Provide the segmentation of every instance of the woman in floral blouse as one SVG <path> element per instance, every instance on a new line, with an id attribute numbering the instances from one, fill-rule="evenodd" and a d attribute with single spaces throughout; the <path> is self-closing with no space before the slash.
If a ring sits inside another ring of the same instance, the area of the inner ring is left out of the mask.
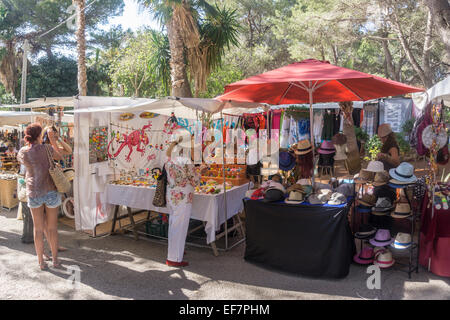
<path id="1" fill-rule="evenodd" d="M 200 184 L 200 172 L 206 169 L 206 166 L 202 164 L 199 168 L 196 168 L 191 157 L 181 154 L 187 150 L 185 149 L 178 153 L 172 153 L 173 149 L 177 146 L 180 141 L 171 144 L 167 151 L 168 161 L 165 165 L 168 181 L 166 197 L 170 214 L 169 217 L 168 243 L 168 255 L 166 264 L 170 266 L 182 267 L 188 265 L 188 262 L 183 261 L 184 250 L 188 227 L 191 214 L 192 204 L 195 187 Z M 192 136 L 191 139 L 191 156 L 194 151 Z"/>

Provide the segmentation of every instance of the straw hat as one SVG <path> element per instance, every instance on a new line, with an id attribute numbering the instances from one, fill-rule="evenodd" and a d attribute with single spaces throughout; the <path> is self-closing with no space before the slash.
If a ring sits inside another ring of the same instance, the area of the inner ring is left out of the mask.
<path id="1" fill-rule="evenodd" d="M 286 199 L 285 198 L 285 203 L 292 204 L 298 204 L 303 202 L 304 200 L 303 193 L 295 190 L 289 193 L 289 197 Z"/>
<path id="2" fill-rule="evenodd" d="M 401 202 L 396 205 L 395 210 L 391 215 L 392 217 L 397 218 L 405 218 L 411 216 L 411 209 L 409 203 L 405 202 Z"/>
<path id="3" fill-rule="evenodd" d="M 378 128 L 378 135 L 380 138 L 388 136 L 389 134 L 393 132 L 391 127 L 389 123 L 384 123 L 386 124 L 381 124 Z"/>
<path id="4" fill-rule="evenodd" d="M 360 203 L 366 206 L 370 207 L 374 206 L 376 202 L 376 198 L 375 195 L 371 194 L 364 193 L 361 199 L 359 199 L 359 203 Z"/>
<path id="5" fill-rule="evenodd" d="M 388 173 L 387 171 L 383 171 L 381 172 L 377 172 L 375 175 L 373 185 L 376 186 L 380 186 L 385 185 L 389 182 L 390 178 Z"/>
<path id="6" fill-rule="evenodd" d="M 385 251 L 380 251 L 375 255 L 375 259 L 373 263 L 373 264 L 378 266 L 381 268 L 388 268 L 392 266 L 395 262 L 394 258 L 393 260 L 392 253 L 388 250 L 383 250 Z"/>
<path id="7" fill-rule="evenodd" d="M 366 169 L 363 169 L 363 170 L 376 173 L 384 171 L 384 166 L 382 162 L 380 161 L 370 161 Z"/>
<path id="8" fill-rule="evenodd" d="M 411 245 L 411 236 L 409 233 L 405 233 L 399 232 L 396 237 L 394 242 L 390 245 L 393 247 L 397 249 L 406 249 L 410 247 Z"/>
<path id="9" fill-rule="evenodd" d="M 366 171 L 362 169 L 359 174 L 355 175 L 354 180 L 355 183 L 364 184 L 373 180 L 375 174 L 369 171 Z"/>
<path id="10" fill-rule="evenodd" d="M 310 141 L 306 139 L 302 140 L 301 140 L 297 143 L 295 151 L 295 154 L 299 155 L 303 155 L 307 154 L 312 151 L 312 147 Z"/>

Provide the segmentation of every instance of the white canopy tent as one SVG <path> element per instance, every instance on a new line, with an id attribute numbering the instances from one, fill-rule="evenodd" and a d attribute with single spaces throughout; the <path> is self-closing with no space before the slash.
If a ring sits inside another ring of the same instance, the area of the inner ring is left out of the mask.
<path id="1" fill-rule="evenodd" d="M 74 107 L 74 97 L 44 97 L 35 100 L 31 102 L 14 106 L 14 108 L 40 108 L 48 106 L 67 107 Z"/>
<path id="2" fill-rule="evenodd" d="M 8 125 L 13 126 L 30 123 L 30 122 L 34 122 L 36 117 L 38 116 L 46 118 L 50 116 L 44 113 L 34 112 L 30 112 L 8 111 L 0 111 L 0 126 Z"/>
<path id="3" fill-rule="evenodd" d="M 436 84 L 425 92 L 413 93 L 412 96 L 413 101 L 417 108 L 421 110 L 424 110 L 427 104 L 432 101 L 437 100 L 444 100 L 444 105 L 450 106 L 450 75 L 448 77 L 441 81 Z"/>

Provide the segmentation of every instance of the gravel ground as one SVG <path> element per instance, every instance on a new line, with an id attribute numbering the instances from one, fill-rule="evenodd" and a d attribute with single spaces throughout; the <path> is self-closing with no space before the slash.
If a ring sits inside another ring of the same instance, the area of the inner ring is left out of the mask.
<path id="1" fill-rule="evenodd" d="M 187 246 L 185 258 L 191 263 L 189 267 L 181 269 L 169 267 L 164 264 L 167 252 L 167 244 L 150 242 L 144 240 L 136 241 L 129 237 L 120 235 L 93 239 L 85 234 L 76 232 L 65 226 L 60 225 L 59 235 L 61 244 L 70 250 L 61 254 L 64 269 L 39 270 L 33 244 L 21 243 L 22 221 L 16 220 L 16 212 L 1 211 L 0 216 L 0 299 L 176 299 L 359 299 L 450 299 L 450 279 L 436 276 L 422 268 L 408 280 L 407 274 L 396 270 L 382 270 L 381 289 L 369 290 L 366 285 L 367 277 L 366 268 L 352 265 L 348 276 L 341 280 L 321 280 L 295 276 L 264 269 L 244 261 L 245 243 L 217 257 L 212 256 L 211 250 Z M 76 286 L 69 282 L 68 266 L 75 266 L 80 269 L 80 284 Z"/>

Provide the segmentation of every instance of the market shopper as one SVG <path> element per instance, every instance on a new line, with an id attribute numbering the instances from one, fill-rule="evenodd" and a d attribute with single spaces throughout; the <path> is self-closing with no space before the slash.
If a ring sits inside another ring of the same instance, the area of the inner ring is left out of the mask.
<path id="1" fill-rule="evenodd" d="M 192 157 L 194 153 L 193 143 L 193 137 L 191 137 L 191 159 L 184 153 L 188 149 L 178 150 L 174 152 L 175 147 L 179 147 L 179 143 L 182 142 L 182 139 L 171 143 L 167 151 L 168 162 L 165 165 L 168 180 L 166 196 L 169 211 L 168 248 L 168 254 L 166 264 L 170 266 L 181 267 L 187 266 L 189 262 L 183 261 L 185 243 L 191 214 L 194 191 L 196 186 L 200 184 L 200 173 L 207 168 L 204 164 L 196 168 L 192 161 Z"/>
<path id="2" fill-rule="evenodd" d="M 383 144 L 380 152 L 377 156 L 377 160 L 382 162 L 384 166 L 384 170 L 389 170 L 396 167 L 400 164 L 399 147 L 394 133 L 391 128 L 390 124 L 386 123 L 378 126 L 378 135 Z"/>
<path id="3" fill-rule="evenodd" d="M 58 259 L 58 235 L 57 230 L 58 208 L 61 204 L 61 198 L 49 173 L 50 164 L 48 156 L 48 151 L 54 160 L 61 160 L 61 155 L 58 151 L 59 148 L 56 143 L 57 134 L 51 130 L 46 131 L 50 142 L 50 146 L 43 145 L 41 136 L 42 130 L 41 124 L 33 123 L 28 126 L 25 130 L 25 135 L 24 139 L 27 145 L 21 148 L 17 157 L 20 163 L 24 165 L 26 169 L 26 192 L 28 199 L 28 207 L 30 208 L 33 219 L 34 229 L 34 241 L 40 269 L 45 271 L 48 267 L 44 260 L 44 233 L 46 228 L 47 238 L 51 248 L 53 264 L 54 267 L 60 267 L 61 265 Z"/>

